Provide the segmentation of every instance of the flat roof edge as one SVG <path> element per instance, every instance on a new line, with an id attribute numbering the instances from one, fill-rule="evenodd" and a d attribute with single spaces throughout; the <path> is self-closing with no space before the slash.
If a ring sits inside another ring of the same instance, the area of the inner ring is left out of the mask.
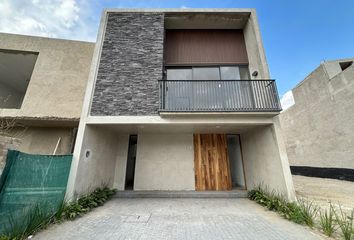
<path id="1" fill-rule="evenodd" d="M 48 37 L 42 36 L 30 35 L 14 33 L 4 32 L 0 32 L 0 35 L 6 36 L 6 35 L 10 36 L 26 38 L 40 39 L 44 39 L 50 41 L 54 41 L 71 42 L 86 44 L 89 44 L 94 45 L 95 43 L 96 42 L 88 41 L 79 40 L 69 39 L 60 38 Z"/>
<path id="2" fill-rule="evenodd" d="M 251 13 L 256 11 L 255 8 L 105 8 L 104 11 L 107 12 L 130 12 L 128 13 L 137 12 L 142 12 L 151 13 L 155 12 L 162 13 Z"/>

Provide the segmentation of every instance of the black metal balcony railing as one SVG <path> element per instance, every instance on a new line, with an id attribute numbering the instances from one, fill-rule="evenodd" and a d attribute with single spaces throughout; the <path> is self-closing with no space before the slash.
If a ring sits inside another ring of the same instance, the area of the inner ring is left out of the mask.
<path id="1" fill-rule="evenodd" d="M 241 112 L 280 111 L 281 108 L 277 91 L 276 85 L 274 80 L 159 80 L 160 92 L 160 112 L 166 111 L 169 112 Z"/>

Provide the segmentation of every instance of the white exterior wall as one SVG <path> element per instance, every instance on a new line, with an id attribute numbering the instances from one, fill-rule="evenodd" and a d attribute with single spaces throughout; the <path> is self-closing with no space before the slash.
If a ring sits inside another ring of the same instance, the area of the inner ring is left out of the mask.
<path id="1" fill-rule="evenodd" d="M 259 72 L 258 73 L 258 77 L 253 77 L 252 75 L 251 79 L 269 79 L 270 77 L 268 66 L 266 59 L 259 28 L 256 13 L 253 9 L 250 16 L 250 17 L 244 29 L 244 35 L 246 47 L 249 63 L 249 69 L 251 75 L 255 71 Z"/>
<path id="2" fill-rule="evenodd" d="M 135 175 L 134 190 L 195 190 L 194 163 L 193 134 L 139 134 L 138 139 L 136 163 Z"/>
<path id="3" fill-rule="evenodd" d="M 296 199 L 288 161 L 285 148 L 279 128 L 277 120 L 273 125 L 266 126 L 257 128 L 241 135 L 241 140 L 246 180 L 248 191 L 260 185 L 267 188 L 272 191 L 274 190 L 288 199 L 292 201 Z"/>
<path id="4" fill-rule="evenodd" d="M 75 181 L 74 184 L 68 184 L 68 188 L 67 191 L 73 191 L 74 197 L 89 193 L 90 192 L 99 187 L 106 186 L 112 188 L 115 176 L 115 168 L 117 151 L 118 139 L 115 133 L 102 128 L 86 126 L 81 150 L 76 174 L 73 176 Z M 86 155 L 87 151 L 91 152 L 87 158 Z"/>

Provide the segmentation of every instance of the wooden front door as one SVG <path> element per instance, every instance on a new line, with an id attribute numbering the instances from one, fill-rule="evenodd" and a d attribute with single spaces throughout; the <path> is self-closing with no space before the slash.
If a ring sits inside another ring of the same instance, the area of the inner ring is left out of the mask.
<path id="1" fill-rule="evenodd" d="M 210 190 L 232 190 L 230 167 L 227 149 L 227 140 L 225 134 L 194 134 L 194 152 L 196 189 L 197 191 Z"/>

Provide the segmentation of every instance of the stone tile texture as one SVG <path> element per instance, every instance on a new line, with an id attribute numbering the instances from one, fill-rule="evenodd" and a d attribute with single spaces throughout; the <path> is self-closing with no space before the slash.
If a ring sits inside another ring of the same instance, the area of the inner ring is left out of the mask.
<path id="1" fill-rule="evenodd" d="M 159 89 L 158 80 L 162 80 L 163 58 L 164 22 L 164 17 L 163 13 L 114 13 L 110 12 L 108 16 L 106 28 L 101 54 L 98 71 L 91 108 L 91 116 L 118 116 L 157 115 L 159 104 Z"/>
<path id="2" fill-rule="evenodd" d="M 37 234 L 34 239 L 44 240 L 51 239 L 152 239 L 210 239 L 214 240 L 219 239 L 251 239 L 273 240 L 282 239 L 305 239 L 314 240 L 325 239 L 308 228 L 293 223 L 283 219 L 275 213 L 266 210 L 262 207 L 247 199 L 119 199 L 115 198 L 103 206 L 84 216 L 72 222 L 67 222 L 53 226 L 46 230 Z"/>

